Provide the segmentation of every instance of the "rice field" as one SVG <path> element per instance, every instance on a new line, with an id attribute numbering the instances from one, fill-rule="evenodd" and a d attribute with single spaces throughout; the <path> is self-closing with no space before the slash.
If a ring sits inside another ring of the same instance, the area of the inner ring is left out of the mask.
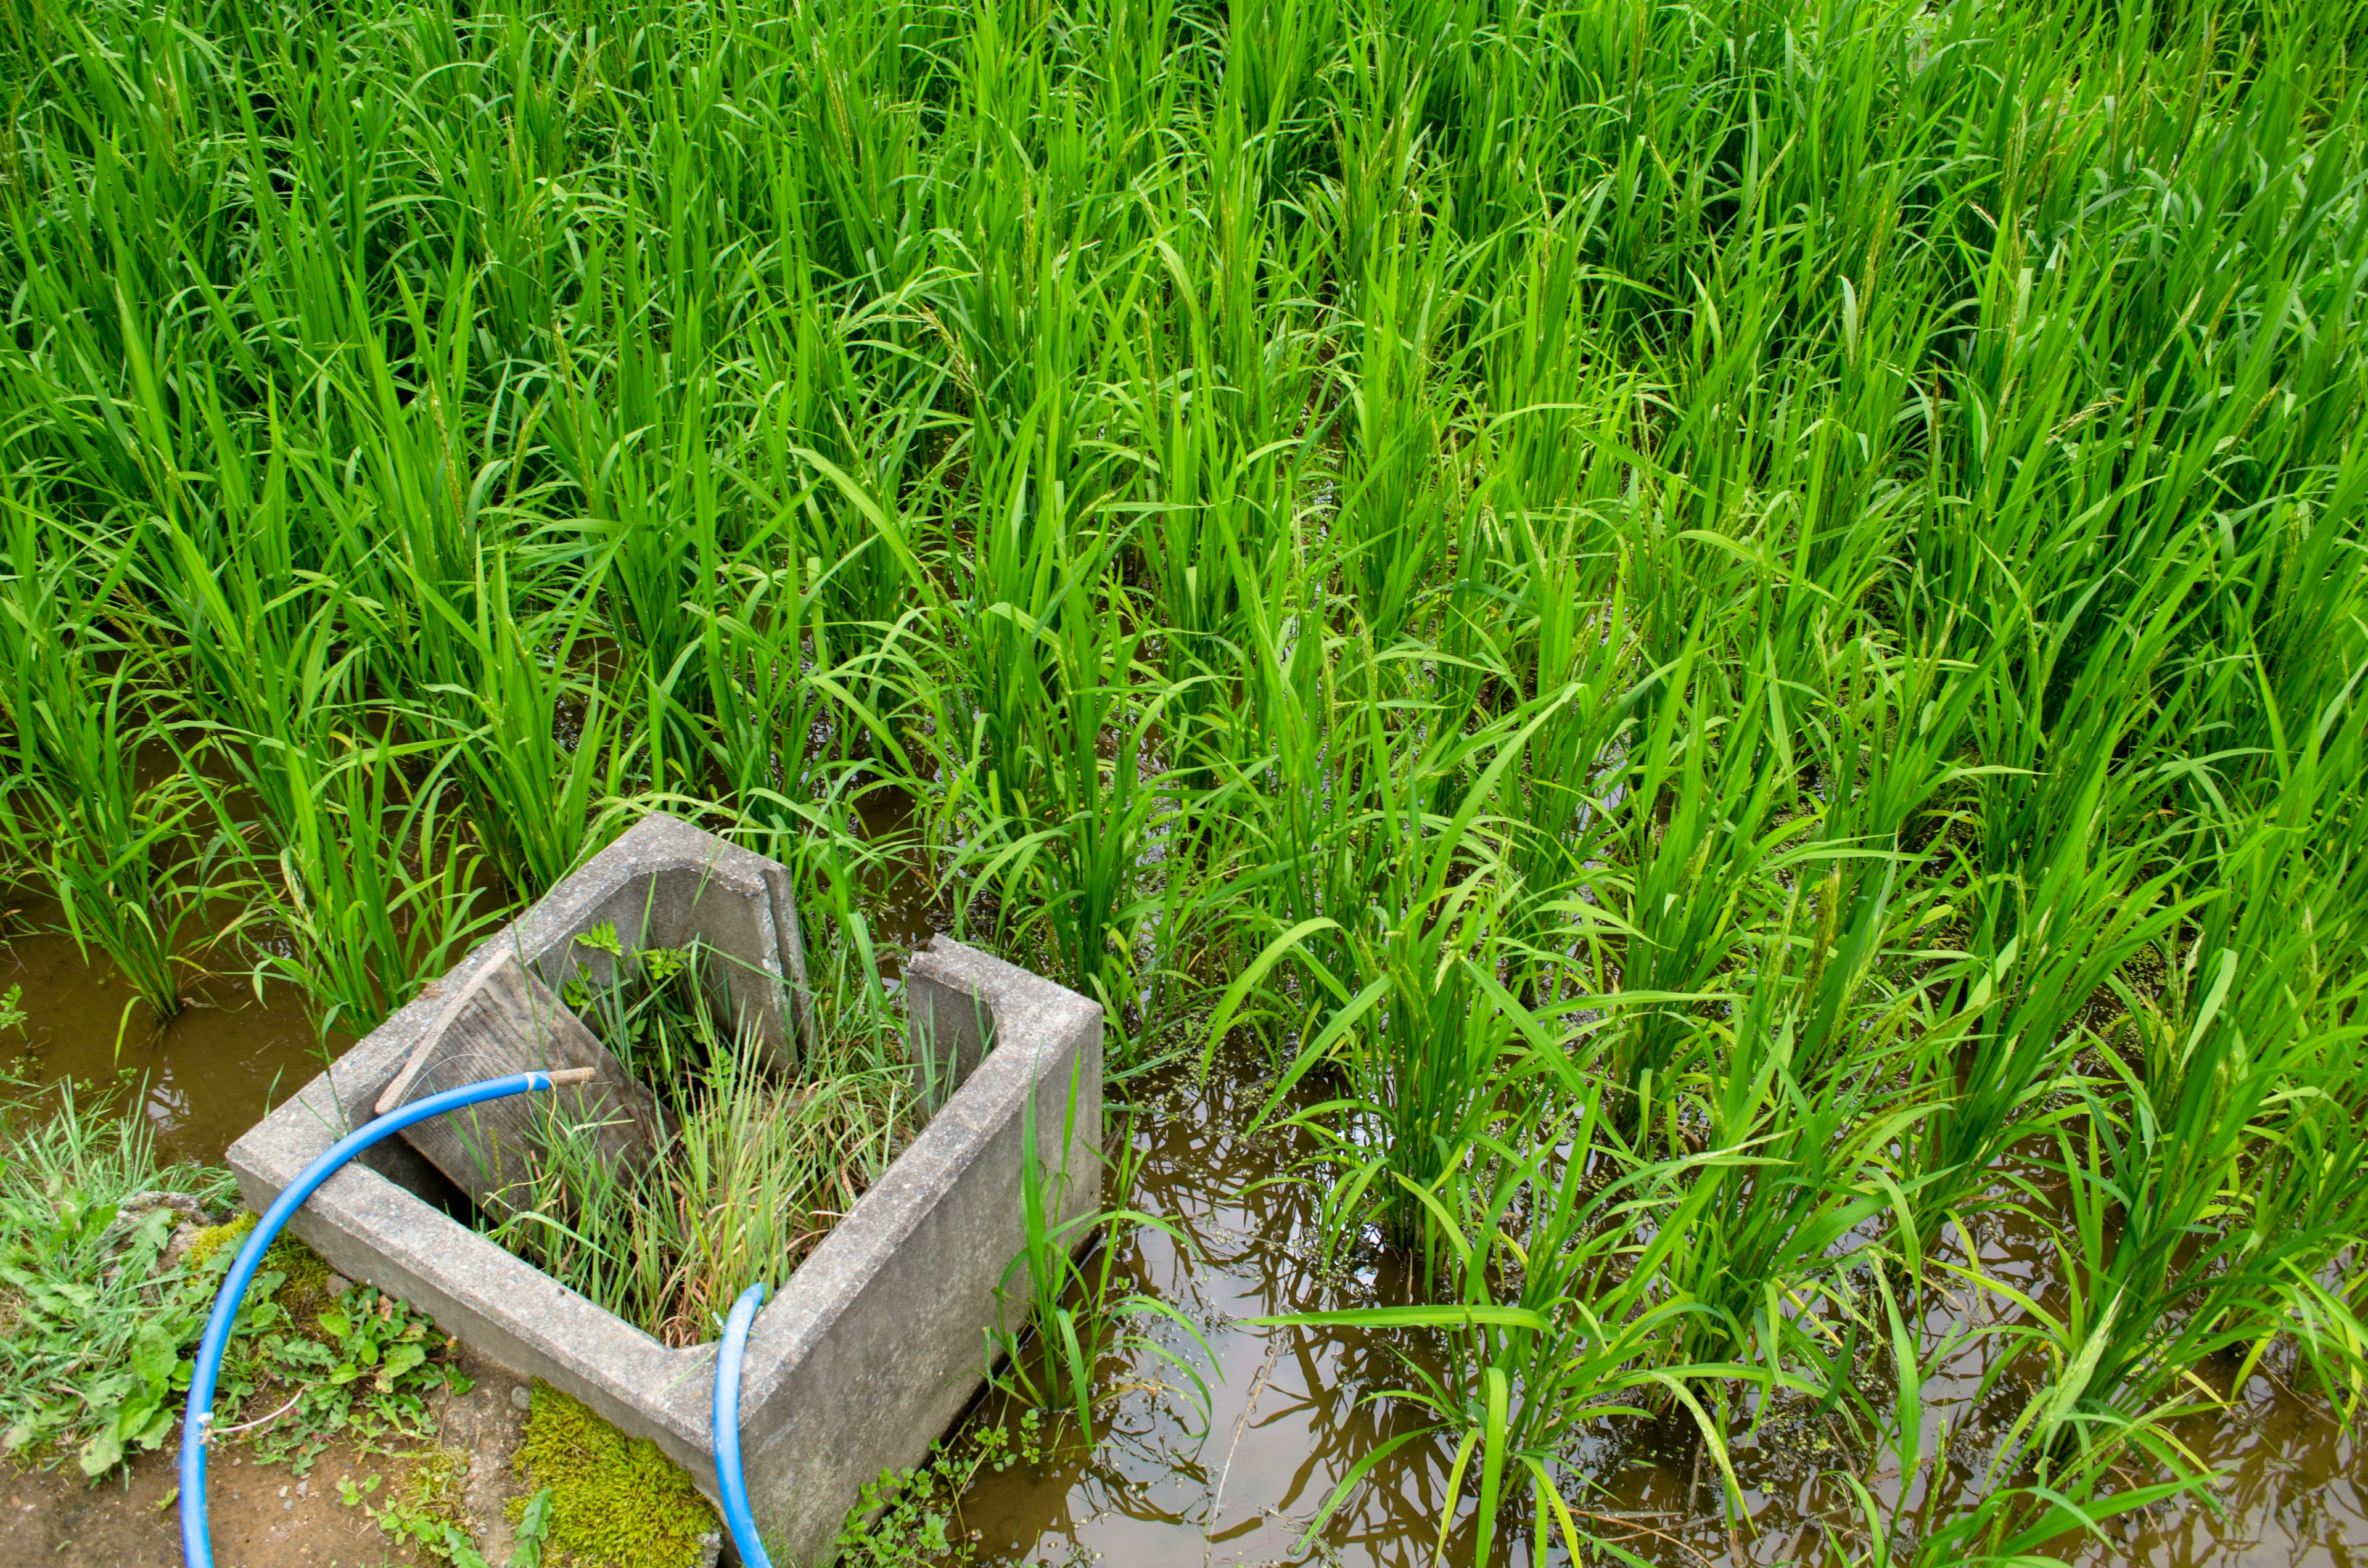
<path id="1" fill-rule="evenodd" d="M 795 868 L 824 1016 L 850 1040 L 890 1038 L 903 904 L 1103 1003 L 1115 1095 L 1221 1119 L 1224 1207 L 1328 1284 L 1261 1297 L 1351 1420 L 1279 1537 L 1286 1561 L 1911 1564 L 2110 1561 L 2199 1527 L 2198 1563 L 2255 1560 L 2208 1526 L 2228 1488 L 2211 1440 L 2271 1396 L 2346 1457 L 2368 1371 L 2368 539 L 2366 7 L 2130 0 L 835 0 L 468 4 L 447 0 L 7 0 L 0 22 L 0 859 L 18 926 L 51 925 L 123 986 L 119 1051 L 228 991 L 302 1008 L 324 1050 L 363 1032 L 645 810 L 676 811 Z M 1149 1402 L 1207 1441 L 1174 1471 L 1227 1486 L 1226 1426 L 1119 1355 L 1098 1424 Z M 2350 1521 L 2294 1550 L 2361 1550 L 2360 1463 L 2343 1457 L 2294 1506 Z M 1192 1252 L 1187 1226 L 1117 1235 L 1155 1291 Z M 1688 1479 L 1642 1508 L 1622 1478 L 1647 1459 Z M 1373 1512 L 1377 1487 L 1418 1471 L 1420 1506 Z"/>

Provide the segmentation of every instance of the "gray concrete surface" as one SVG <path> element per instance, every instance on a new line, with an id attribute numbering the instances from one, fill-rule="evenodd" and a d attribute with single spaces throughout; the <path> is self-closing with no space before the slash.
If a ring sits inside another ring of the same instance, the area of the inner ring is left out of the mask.
<path id="1" fill-rule="evenodd" d="M 514 953 L 501 953 L 441 1013 L 375 1105 L 381 1114 L 444 1090 L 525 1071 L 589 1070 L 593 1079 L 546 1095 L 496 1099 L 416 1124 L 400 1135 L 457 1186 L 481 1211 L 514 1208 L 514 1188 L 541 1171 L 548 1118 L 590 1132 L 610 1167 L 637 1170 L 665 1149 L 676 1130 L 665 1108 Z"/>
<path id="2" fill-rule="evenodd" d="M 997 1295 L 1024 1237 L 1020 1188 L 1031 1102 L 1038 1159 L 1072 1174 L 1064 1219 L 1099 1205 L 1102 1016 L 1097 1004 L 983 953 L 939 937 L 905 971 L 916 1066 L 946 1098 L 918 1137 L 769 1301 L 755 1321 L 744 1369 L 742 1437 L 753 1507 L 782 1568 L 827 1563 L 843 1516 L 880 1471 L 919 1463 L 984 1381 L 985 1331 L 997 1321 Z M 484 1239 L 428 1200 L 440 1185 L 416 1152 L 391 1139 L 324 1183 L 290 1226 L 343 1273 L 410 1301 L 477 1353 L 520 1378 L 541 1377 L 581 1399 L 629 1434 L 653 1438 L 714 1495 L 710 1416 L 713 1347 L 671 1350 Z M 367 1120 L 446 1006 L 505 954 L 523 955 L 555 992 L 584 952 L 571 937 L 602 920 L 676 946 L 691 920 L 746 918 L 753 928 L 717 943 L 741 951 L 769 936 L 789 1001 L 775 992 L 780 1049 L 805 1031 L 804 970 L 784 869 L 672 818 L 653 817 L 637 825 L 240 1139 L 228 1153 L 246 1202 L 259 1210 L 346 1130 Z M 765 924 L 746 893 L 752 877 L 765 891 Z M 709 890 L 727 878 L 736 897 L 715 901 Z"/>

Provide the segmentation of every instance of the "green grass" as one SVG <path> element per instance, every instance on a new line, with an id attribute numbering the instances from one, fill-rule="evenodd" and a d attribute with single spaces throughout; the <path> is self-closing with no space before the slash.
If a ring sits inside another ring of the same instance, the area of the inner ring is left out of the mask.
<path id="1" fill-rule="evenodd" d="M 754 1037 L 720 1013 L 727 958 L 696 940 L 684 949 L 626 947 L 609 926 L 577 939 L 612 955 L 605 982 L 580 973 L 567 983 L 565 1003 L 653 1093 L 669 1131 L 651 1157 L 634 1168 L 620 1167 L 593 1125 L 569 1122 L 554 1111 L 541 1123 L 541 1153 L 529 1175 L 500 1190 L 479 1217 L 487 1234 L 593 1301 L 671 1345 L 699 1345 L 719 1335 L 731 1305 L 751 1283 L 783 1281 L 900 1153 L 926 1116 L 892 1020 L 865 1010 L 870 995 L 825 987 L 821 1016 L 833 1026 L 787 1071 L 769 1064 Z"/>
<path id="2" fill-rule="evenodd" d="M 2361 7 L 1977 0 L 1302 0 L 453 7 L 436 0 L 109 0 L 8 8 L 0 241 L 0 855 L 164 1016 L 200 966 L 297 983 L 324 1027 L 361 1028 L 649 806 L 679 810 L 790 860 L 846 1028 L 890 1031 L 863 891 L 891 858 L 933 876 L 959 926 L 1104 1002 L 1123 1067 L 1245 1046 L 1298 1079 L 1338 1246 L 1374 1233 L 1418 1255 L 1453 1353 L 1428 1401 L 1471 1509 L 1573 1545 L 1588 1388 L 1720 1437 L 1807 1401 L 1930 1485 L 1884 1491 L 1822 1547 L 1839 1561 L 1980 1561 L 2035 1551 L 2189 1469 L 2163 1435 L 2202 1366 L 2280 1365 L 2351 1415 L 2368 1373 L 2360 1327 L 2368 645 Z M 1968 1292 L 2029 1401 L 1971 1479 L 1930 1452 L 1915 1390 L 1952 1352 L 1942 1292 Z M 1982 1274 L 1971 1228 L 2009 1208 L 2049 1228 L 2060 1257 L 2036 1295 Z M 864 836 L 876 791 L 911 807 L 896 843 Z"/>
<path id="3" fill-rule="evenodd" d="M 234 1201 L 231 1173 L 188 1163 L 159 1167 L 144 1119 L 117 1105 L 81 1096 L 68 1081 L 0 1124 L 0 1452 L 21 1463 L 51 1466 L 70 1457 L 96 1483 L 131 1454 L 160 1449 L 176 1431 L 194 1350 L 253 1215 L 200 1227 L 199 1219 Z M 282 1237 L 267 1252 L 228 1346 L 216 1407 L 236 1440 L 264 1462 L 286 1462 L 301 1477 L 334 1436 L 367 1448 L 433 1437 L 426 1397 L 448 1381 L 444 1340 L 425 1317 L 364 1286 L 330 1295 L 328 1266 L 294 1238 Z"/>

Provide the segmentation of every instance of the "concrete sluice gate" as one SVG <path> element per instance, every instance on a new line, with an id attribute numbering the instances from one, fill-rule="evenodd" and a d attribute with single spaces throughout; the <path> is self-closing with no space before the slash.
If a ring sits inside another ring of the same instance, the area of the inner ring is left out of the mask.
<path id="1" fill-rule="evenodd" d="M 757 1523 L 781 1562 L 825 1563 L 848 1511 L 882 1470 L 917 1465 L 971 1401 L 984 1379 L 984 1345 L 1023 1239 L 1023 1142 L 1032 1122 L 1043 1170 L 1070 1173 L 1062 1219 L 1099 1206 L 1102 1017 L 1099 1006 L 1040 977 L 940 937 L 905 967 L 909 1052 L 943 1102 L 907 1148 L 777 1290 L 756 1319 L 744 1365 L 741 1436 L 748 1489 Z M 785 868 L 670 816 L 651 815 L 595 857 L 236 1142 L 228 1153 L 246 1201 L 259 1210 L 342 1133 L 396 1106 L 454 1085 L 529 1068 L 593 1065 L 598 1075 L 578 1092 L 614 1131 L 619 1158 L 636 1158 L 662 1136 L 653 1103 L 557 999 L 579 966 L 604 981 L 616 960 L 579 936 L 623 932 L 626 950 L 702 942 L 724 956 L 733 1016 L 784 1065 L 814 1028 L 798 923 Z M 450 1116 L 379 1144 L 329 1179 L 290 1226 L 342 1273 L 408 1301 L 498 1366 L 577 1396 L 630 1436 L 650 1437 L 716 1496 L 710 1415 L 715 1346 L 672 1349 L 472 1230 L 436 1200 L 447 1179 L 481 1202 L 493 1180 L 484 1162 L 528 1134 L 530 1104 L 505 1101 L 465 1128 Z M 1009 1312 L 1024 1308 L 1025 1287 L 1007 1292 Z"/>

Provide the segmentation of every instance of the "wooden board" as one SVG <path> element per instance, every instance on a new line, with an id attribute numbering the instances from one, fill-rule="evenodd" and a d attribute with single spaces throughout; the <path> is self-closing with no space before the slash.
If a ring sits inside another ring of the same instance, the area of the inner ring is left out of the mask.
<path id="1" fill-rule="evenodd" d="M 490 1101 L 416 1123 L 400 1135 L 488 1213 L 506 1209 L 500 1193 L 541 1167 L 543 1118 L 554 1114 L 595 1130 L 605 1159 L 623 1167 L 637 1166 L 663 1151 L 674 1130 L 656 1099 L 514 955 L 506 954 L 449 1004 L 375 1105 L 380 1115 L 443 1090 L 528 1070 L 590 1069 L 589 1082 Z"/>

